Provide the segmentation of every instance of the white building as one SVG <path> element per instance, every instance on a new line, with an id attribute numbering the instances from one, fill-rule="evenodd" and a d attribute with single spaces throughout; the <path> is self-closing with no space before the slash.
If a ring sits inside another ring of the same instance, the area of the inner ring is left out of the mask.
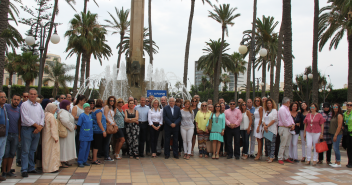
<path id="1" fill-rule="evenodd" d="M 237 90 L 245 89 L 244 87 L 247 82 L 247 71 L 246 69 L 245 73 L 242 74 L 242 73 L 239 74 L 237 80 Z M 227 72 L 222 71 L 222 74 L 226 74 L 229 75 L 230 79 L 230 81 L 227 85 L 228 87 L 228 91 L 234 91 L 235 89 L 235 78 L 233 73 Z M 222 91 L 224 84 L 225 83 L 220 83 L 219 90 Z"/>

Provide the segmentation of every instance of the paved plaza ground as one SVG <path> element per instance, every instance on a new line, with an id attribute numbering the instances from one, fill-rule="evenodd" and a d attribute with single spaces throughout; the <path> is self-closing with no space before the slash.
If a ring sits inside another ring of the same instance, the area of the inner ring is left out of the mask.
<path id="1" fill-rule="evenodd" d="M 121 185 L 126 184 L 140 185 L 179 184 L 183 185 L 200 184 L 229 184 L 233 185 L 246 184 L 250 185 L 259 184 L 276 184 L 280 185 L 287 184 L 323 184 L 327 185 L 338 184 L 352 184 L 352 169 L 345 167 L 347 163 L 347 155 L 345 150 L 341 148 L 342 160 L 342 168 L 332 168 L 324 162 L 324 164 L 315 166 L 309 166 L 302 163 L 291 164 L 287 163 L 281 165 L 275 161 L 270 164 L 266 162 L 264 158 L 258 162 L 251 159 L 243 160 L 227 159 L 223 156 L 218 160 L 200 158 L 197 154 L 189 160 L 170 158 L 166 160 L 163 156 L 154 159 L 148 156 L 139 160 L 126 158 L 120 160 L 99 165 L 93 165 L 89 167 L 79 168 L 75 162 L 72 167 L 61 169 L 59 173 L 46 173 L 39 175 L 32 175 L 30 173 L 28 178 L 22 178 L 20 174 L 20 168 L 13 165 L 16 171 L 17 178 L 9 178 L 0 185 L 11 185 L 15 184 L 26 185 L 35 184 L 39 185 L 56 184 L 73 184 L 94 185 L 98 184 L 107 185 Z M 334 162 L 334 153 L 332 153 L 332 162 Z M 301 158 L 301 150 L 299 149 L 299 158 Z M 299 144 L 298 148 L 302 147 Z M 103 162 L 103 159 L 99 160 Z"/>

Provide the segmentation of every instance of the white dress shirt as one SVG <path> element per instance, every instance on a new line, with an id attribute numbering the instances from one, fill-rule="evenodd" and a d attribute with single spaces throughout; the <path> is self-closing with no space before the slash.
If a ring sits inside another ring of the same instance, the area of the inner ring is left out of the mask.
<path id="1" fill-rule="evenodd" d="M 44 120 L 45 116 L 41 104 L 40 104 L 36 102 L 34 103 L 29 100 L 26 100 L 28 101 L 22 103 L 21 108 L 21 125 L 23 126 L 27 126 L 27 127 L 31 126 L 36 123 L 38 125 L 44 126 Z"/>
<path id="2" fill-rule="evenodd" d="M 153 109 L 150 109 L 148 112 L 148 121 L 149 125 L 153 125 L 153 122 L 158 122 L 161 126 L 163 123 L 163 111 L 164 110 L 160 109 L 156 111 L 153 107 Z"/>

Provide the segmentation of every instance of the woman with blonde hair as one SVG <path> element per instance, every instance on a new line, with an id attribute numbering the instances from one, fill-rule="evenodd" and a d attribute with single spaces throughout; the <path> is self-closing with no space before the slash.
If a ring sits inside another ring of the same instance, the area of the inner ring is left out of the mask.
<path id="1" fill-rule="evenodd" d="M 208 155 L 206 149 L 206 142 L 209 138 L 209 133 L 206 133 L 206 125 L 212 113 L 207 109 L 207 105 L 208 106 L 206 102 L 202 102 L 201 104 L 201 108 L 196 115 L 195 119 L 196 125 L 196 130 L 198 134 L 198 139 L 199 157 L 202 158 L 204 154 L 205 158 L 208 158 Z"/>
<path id="2" fill-rule="evenodd" d="M 148 121 L 150 128 L 151 144 L 152 156 L 154 159 L 157 155 L 156 154 L 157 151 L 156 148 L 158 140 L 159 132 L 160 128 L 163 123 L 163 111 L 164 110 L 160 109 L 160 103 L 158 99 L 154 99 L 151 103 L 151 108 L 148 112 Z"/>
<path id="3" fill-rule="evenodd" d="M 60 147 L 58 129 L 58 124 L 54 116 L 55 113 L 57 109 L 57 105 L 53 103 L 50 103 L 46 106 L 45 111 L 45 123 L 42 134 L 42 164 L 43 172 L 49 173 L 50 172 L 58 172 L 60 165 Z"/>

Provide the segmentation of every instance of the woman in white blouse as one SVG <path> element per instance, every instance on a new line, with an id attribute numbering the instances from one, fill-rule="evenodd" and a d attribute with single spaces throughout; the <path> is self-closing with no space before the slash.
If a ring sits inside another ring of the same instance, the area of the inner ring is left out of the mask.
<path id="1" fill-rule="evenodd" d="M 264 128 L 264 132 L 268 133 L 269 132 L 271 132 L 273 135 L 271 139 L 272 140 L 268 140 L 271 138 L 265 138 L 266 141 L 265 141 L 268 151 L 269 158 L 268 159 L 268 163 L 272 163 L 275 157 L 275 147 L 277 132 L 278 119 L 277 110 L 276 111 L 277 108 L 276 103 L 270 98 L 266 100 L 263 105 L 264 109 L 264 113 L 263 116 L 262 121 Z M 264 134 L 265 137 L 265 133 Z"/>
<path id="2" fill-rule="evenodd" d="M 156 148 L 159 134 L 159 130 L 161 126 L 163 123 L 163 111 L 164 110 L 160 109 L 160 104 L 158 100 L 156 99 L 154 99 L 151 104 L 152 108 L 148 111 L 148 122 L 151 127 L 150 128 L 151 143 L 152 157 L 154 158 L 157 156 L 156 153 L 157 152 Z"/>

